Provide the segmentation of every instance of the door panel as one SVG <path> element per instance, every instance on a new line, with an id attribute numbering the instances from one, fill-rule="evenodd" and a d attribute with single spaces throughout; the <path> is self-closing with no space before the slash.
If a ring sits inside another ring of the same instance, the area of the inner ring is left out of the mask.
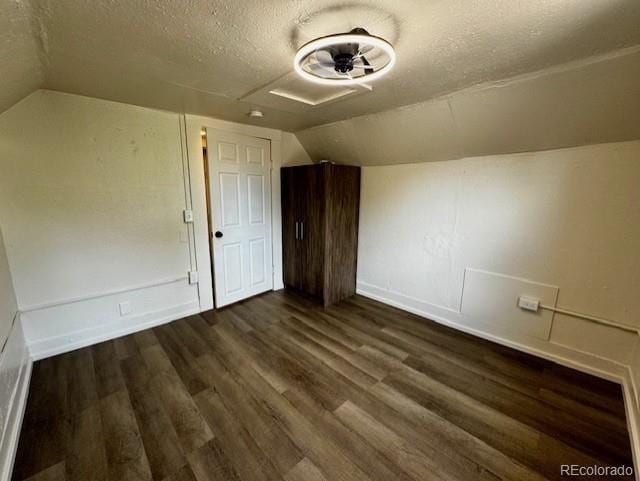
<path id="1" fill-rule="evenodd" d="M 224 265 L 224 277 L 221 286 L 224 290 L 224 294 L 227 296 L 232 295 L 242 290 L 242 246 L 240 242 L 233 243 L 225 243 L 222 248 L 223 254 L 222 261 Z"/>
<path id="2" fill-rule="evenodd" d="M 265 198 L 264 188 L 265 179 L 263 175 L 250 174 L 247 176 L 248 206 L 249 211 L 248 223 L 254 225 L 264 223 L 265 213 L 264 196 Z"/>
<path id="3" fill-rule="evenodd" d="M 272 267 L 271 224 L 270 141 L 217 130 L 208 128 L 207 137 L 211 154 L 209 158 L 209 170 L 211 194 L 212 231 L 222 233 L 220 238 L 211 233 L 213 255 L 215 302 L 217 308 L 271 289 L 273 285 Z"/>
<path id="4" fill-rule="evenodd" d="M 264 239 L 252 239 L 249 244 L 250 250 L 250 277 L 249 282 L 250 286 L 254 286 L 262 284 L 264 281 L 266 276 L 265 265 L 265 256 L 266 256 Z"/>
<path id="5" fill-rule="evenodd" d="M 220 202 L 221 206 L 221 227 L 228 227 L 239 226 L 240 222 L 240 175 L 236 173 L 226 173 L 222 172 L 219 176 Z"/>
<path id="6" fill-rule="evenodd" d="M 300 203 L 302 211 L 300 216 L 301 226 L 300 236 L 301 240 L 302 256 L 301 289 L 316 297 L 322 297 L 324 283 L 323 279 L 324 271 L 324 213 L 325 209 L 324 188 L 324 166 L 305 166 L 302 170 L 304 177 L 301 181 L 303 188 L 303 199 Z"/>
<path id="7" fill-rule="evenodd" d="M 300 256 L 299 229 L 299 219 L 301 196 L 301 178 L 299 174 L 300 168 L 283 168 L 281 171 L 281 195 L 282 215 L 283 249 L 283 273 L 285 285 L 299 289 L 301 288 L 300 279 L 301 260 Z"/>

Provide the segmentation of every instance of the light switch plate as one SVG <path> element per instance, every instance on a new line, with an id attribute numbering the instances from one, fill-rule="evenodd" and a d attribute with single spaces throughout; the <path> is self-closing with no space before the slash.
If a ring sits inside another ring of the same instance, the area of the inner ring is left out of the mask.
<path id="1" fill-rule="evenodd" d="M 133 310 L 132 309 L 130 302 L 126 301 L 119 303 L 119 308 L 120 314 L 121 316 L 125 316 L 131 314 Z"/>
<path id="2" fill-rule="evenodd" d="M 199 280 L 197 271 L 189 271 L 188 275 L 189 279 L 189 284 L 197 284 Z"/>

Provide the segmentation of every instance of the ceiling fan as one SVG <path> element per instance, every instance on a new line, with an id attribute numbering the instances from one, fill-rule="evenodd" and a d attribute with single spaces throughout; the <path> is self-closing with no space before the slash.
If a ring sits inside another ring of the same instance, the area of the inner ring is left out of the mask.
<path id="1" fill-rule="evenodd" d="M 299 75 L 310 81 L 326 85 L 346 85 L 373 81 L 383 76 L 393 68 L 396 59 L 395 52 L 392 45 L 384 39 L 372 35 L 362 28 L 356 28 L 347 33 L 331 35 L 316 39 L 302 46 L 298 51 L 294 59 L 294 68 Z"/>

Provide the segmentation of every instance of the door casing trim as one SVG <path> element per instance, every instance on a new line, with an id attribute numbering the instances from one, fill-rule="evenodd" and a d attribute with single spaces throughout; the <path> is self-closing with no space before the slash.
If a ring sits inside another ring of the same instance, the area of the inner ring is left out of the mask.
<path id="1" fill-rule="evenodd" d="M 273 280 L 273 290 L 283 289 L 282 262 L 282 226 L 280 188 L 280 169 L 282 161 L 282 131 L 275 129 L 241 124 L 203 116 L 185 114 L 183 117 L 185 145 L 184 151 L 187 159 L 189 182 L 189 193 L 194 219 L 190 242 L 194 248 L 194 268 L 198 270 L 199 276 L 198 288 L 200 309 L 202 311 L 214 308 L 213 287 L 213 279 L 211 273 L 211 255 L 209 249 L 209 230 L 207 220 L 207 209 L 204 164 L 201 139 L 201 128 L 211 128 L 265 139 L 271 141 L 271 217 Z"/>

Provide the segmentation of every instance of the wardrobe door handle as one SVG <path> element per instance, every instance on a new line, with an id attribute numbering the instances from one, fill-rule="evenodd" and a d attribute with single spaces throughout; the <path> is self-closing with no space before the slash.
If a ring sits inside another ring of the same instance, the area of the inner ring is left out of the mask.
<path id="1" fill-rule="evenodd" d="M 304 222 L 301 221 L 300 223 L 301 225 L 301 233 L 300 237 L 302 241 L 304 238 Z"/>
<path id="2" fill-rule="evenodd" d="M 298 240 L 298 224 L 299 224 L 296 220 L 295 225 L 295 239 Z"/>

